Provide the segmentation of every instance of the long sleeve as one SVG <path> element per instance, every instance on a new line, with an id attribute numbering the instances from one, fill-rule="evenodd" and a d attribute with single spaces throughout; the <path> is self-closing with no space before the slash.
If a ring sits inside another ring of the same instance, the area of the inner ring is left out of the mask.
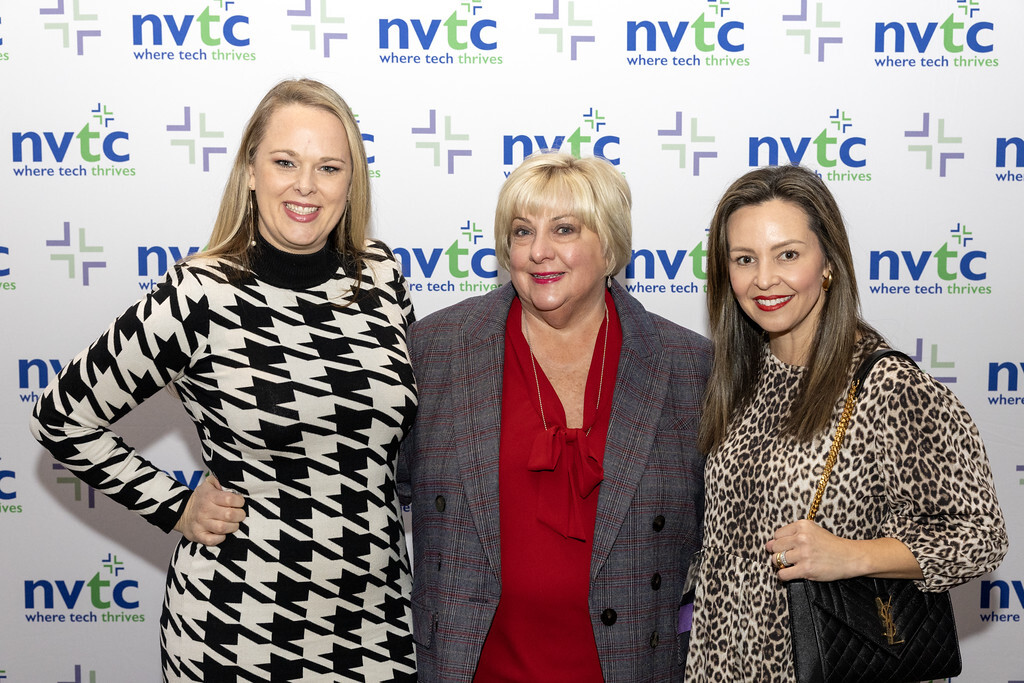
<path id="1" fill-rule="evenodd" d="M 886 495 L 892 514 L 883 527 L 886 534 L 906 543 L 917 559 L 924 573 L 923 590 L 944 590 L 995 569 L 1006 553 L 1008 545 L 1005 521 L 996 497 L 991 470 L 979 431 L 965 408 L 950 390 L 925 373 L 901 361 L 890 360 L 879 365 L 886 368 L 867 381 L 863 403 L 872 406 L 874 445 Z"/>
<path id="2" fill-rule="evenodd" d="M 139 455 L 109 427 L 120 418 L 185 372 L 197 351 L 205 347 L 209 326 L 208 303 L 201 284 L 189 267 L 176 266 L 160 286 L 121 315 L 101 337 L 64 367 L 36 404 L 31 421 L 32 434 L 66 468 L 88 484 L 166 531 L 172 530 L 190 493 L 187 488 Z"/>

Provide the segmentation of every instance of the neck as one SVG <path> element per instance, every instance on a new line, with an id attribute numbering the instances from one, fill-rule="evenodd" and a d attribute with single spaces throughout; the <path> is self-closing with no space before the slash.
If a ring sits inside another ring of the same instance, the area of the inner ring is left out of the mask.
<path id="1" fill-rule="evenodd" d="M 340 256 L 329 242 L 318 252 L 307 254 L 295 254 L 277 249 L 257 231 L 254 245 L 251 249 L 251 268 L 261 279 L 274 286 L 292 289 L 304 289 L 322 284 L 334 276 L 341 262 Z"/>
<path id="2" fill-rule="evenodd" d="M 523 308 L 524 326 L 530 324 L 529 331 L 537 337 L 566 338 L 576 337 L 589 331 L 595 334 L 603 321 L 607 307 L 605 301 L 605 290 L 602 286 L 592 297 L 568 310 L 564 307 L 551 311 L 538 310 L 534 307 L 524 303 Z"/>

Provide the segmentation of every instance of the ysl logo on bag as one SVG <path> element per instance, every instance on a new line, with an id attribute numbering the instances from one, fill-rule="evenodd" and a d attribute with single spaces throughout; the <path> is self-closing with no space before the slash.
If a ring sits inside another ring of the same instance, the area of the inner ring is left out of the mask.
<path id="1" fill-rule="evenodd" d="M 892 597 L 890 596 L 887 602 L 883 602 L 879 596 L 875 598 L 877 612 L 883 627 L 883 635 L 887 638 L 889 645 L 903 644 L 903 640 L 896 640 L 898 634 L 896 630 L 896 626 L 891 613 L 892 607 L 891 603 Z"/>

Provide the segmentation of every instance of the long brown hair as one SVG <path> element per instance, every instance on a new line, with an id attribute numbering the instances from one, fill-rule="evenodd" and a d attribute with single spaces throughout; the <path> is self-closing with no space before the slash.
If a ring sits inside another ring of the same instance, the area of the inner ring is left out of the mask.
<path id="1" fill-rule="evenodd" d="M 835 403 L 846 388 L 850 365 L 858 335 L 879 335 L 862 318 L 849 240 L 839 207 L 823 180 L 814 172 L 798 166 L 762 167 L 743 175 L 730 186 L 719 202 L 709 230 L 707 277 L 707 303 L 710 331 L 715 354 L 705 399 L 705 408 L 698 436 L 700 449 L 708 454 L 725 439 L 730 420 L 751 400 L 763 362 L 764 332 L 741 310 L 730 285 L 727 227 L 730 218 L 737 209 L 777 200 L 788 202 L 798 207 L 807 215 L 811 231 L 816 235 L 832 274 L 832 282 L 827 292 L 808 357 L 807 367 L 790 414 L 783 424 L 782 434 L 805 442 L 829 425 Z"/>
<path id="2" fill-rule="evenodd" d="M 250 264 L 251 246 L 256 234 L 258 209 L 254 195 L 248 188 L 249 173 L 257 148 L 264 138 L 272 115 L 282 107 L 295 104 L 317 108 L 335 115 L 341 122 L 346 132 L 351 158 L 352 176 L 350 185 L 348 205 L 330 238 L 346 265 L 352 268 L 357 290 L 361 279 L 358 274 L 362 270 L 366 256 L 365 248 L 371 211 L 368 163 L 359 128 L 354 116 L 345 101 L 329 86 L 311 79 L 284 80 L 272 88 L 259 103 L 246 126 L 228 179 L 208 246 L 202 255 L 224 257 L 237 262 L 247 270 Z"/>

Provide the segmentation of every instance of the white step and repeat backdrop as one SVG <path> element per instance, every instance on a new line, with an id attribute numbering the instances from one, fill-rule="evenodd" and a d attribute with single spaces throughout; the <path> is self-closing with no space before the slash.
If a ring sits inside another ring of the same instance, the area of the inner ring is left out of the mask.
<path id="1" fill-rule="evenodd" d="M 348 100 L 358 117 L 372 162 L 376 233 L 401 257 L 420 316 L 499 284 L 491 231 L 495 196 L 505 175 L 533 150 L 554 148 L 610 158 L 628 179 L 634 192 L 634 259 L 622 277 L 650 309 L 703 332 L 706 228 L 718 197 L 733 178 L 758 165 L 798 162 L 818 170 L 833 188 L 849 222 L 865 313 L 891 340 L 959 394 L 982 428 L 1011 532 L 1011 552 L 1001 569 L 954 592 L 965 663 L 964 681 L 1024 681 L 1024 552 L 1021 547 L 1024 480 L 1024 351 L 1021 347 L 1024 237 L 1024 3 L 1007 0 L 646 0 L 638 3 L 601 0 L 364 0 L 0 0 L 0 309 L 3 319 L 0 349 L 0 682 L 158 681 L 158 620 L 165 567 L 174 540 L 119 508 L 57 467 L 32 439 L 26 425 L 34 401 L 55 372 L 161 278 L 169 263 L 205 244 L 242 126 L 263 92 L 283 77 L 310 76 L 330 83 Z M 195 484 L 203 475 L 192 427 L 172 397 L 163 392 L 120 423 L 125 438 L 183 482 Z"/>

